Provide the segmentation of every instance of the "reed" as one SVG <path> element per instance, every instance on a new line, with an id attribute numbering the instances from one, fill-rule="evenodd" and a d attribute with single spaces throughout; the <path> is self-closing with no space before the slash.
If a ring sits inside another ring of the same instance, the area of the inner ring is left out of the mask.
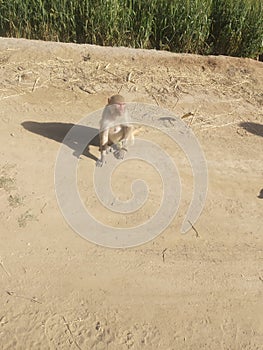
<path id="1" fill-rule="evenodd" d="M 220 54 L 236 56 L 254 57 L 263 52 L 263 0 L 8 0 L 0 0 L 0 36 L 11 37 L 94 44 L 104 45 L 162 49 L 171 51 L 204 54 Z"/>
<path id="2" fill-rule="evenodd" d="M 210 37 L 208 41 L 212 53 L 217 54 L 221 54 L 235 56 L 242 56 L 247 57 L 256 55 L 263 52 L 263 4 L 261 0 L 213 0 L 212 13 L 212 21 L 210 33 Z"/>

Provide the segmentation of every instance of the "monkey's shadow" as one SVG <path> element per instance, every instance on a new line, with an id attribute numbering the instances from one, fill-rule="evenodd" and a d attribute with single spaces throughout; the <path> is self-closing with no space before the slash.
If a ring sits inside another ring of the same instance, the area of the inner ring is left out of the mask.
<path id="1" fill-rule="evenodd" d="M 81 154 L 79 154 L 79 140 L 74 138 L 70 139 L 64 139 L 67 134 L 73 126 L 77 129 L 75 134 L 83 136 L 87 138 L 87 140 L 91 140 L 87 145 L 82 154 L 92 159 L 96 161 L 97 157 L 90 153 L 89 148 L 90 145 L 94 146 L 99 147 L 99 130 L 95 128 L 90 127 L 81 125 L 76 125 L 72 123 L 48 122 L 23 121 L 21 124 L 25 129 L 31 132 L 42 136 L 56 141 L 61 143 L 63 142 L 69 147 L 73 150 L 73 154 L 78 158 Z"/>
<path id="2" fill-rule="evenodd" d="M 241 122 L 239 125 L 244 129 L 249 132 L 255 135 L 263 137 L 263 125 L 257 123 L 251 122 Z"/>

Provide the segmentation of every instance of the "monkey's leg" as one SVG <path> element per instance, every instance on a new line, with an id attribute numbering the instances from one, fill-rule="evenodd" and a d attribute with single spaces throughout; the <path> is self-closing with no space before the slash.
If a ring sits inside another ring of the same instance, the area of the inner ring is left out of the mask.
<path id="1" fill-rule="evenodd" d="M 122 126 L 122 136 L 117 144 L 116 151 L 114 152 L 114 156 L 118 159 L 123 159 L 125 155 L 125 153 L 129 150 L 127 149 L 128 143 L 129 143 L 133 144 L 134 142 L 133 127 L 131 126 Z"/>
<path id="2" fill-rule="evenodd" d="M 120 131 L 119 131 L 116 133 L 112 133 L 110 136 L 110 137 L 112 144 L 112 148 L 114 157 L 118 159 L 123 159 L 125 153 L 122 149 L 123 144 L 124 132 L 123 127 L 121 127 Z"/>
<path id="3" fill-rule="evenodd" d="M 101 167 L 105 164 L 106 160 L 106 156 L 108 148 L 108 130 L 104 130 L 104 131 L 100 133 L 100 146 L 101 158 L 96 161 L 96 165 L 97 167 Z"/>
<path id="4" fill-rule="evenodd" d="M 109 132 L 109 142 L 108 140 L 109 151 L 113 152 L 114 157 L 120 159 L 119 152 L 122 147 L 122 140 L 124 136 L 122 126 L 116 126 L 118 127 L 111 128 Z"/>
<path id="5" fill-rule="evenodd" d="M 101 158 L 99 159 L 97 159 L 96 164 L 97 167 L 102 167 L 106 162 L 106 150 L 105 150 L 101 152 Z"/>
<path id="6" fill-rule="evenodd" d="M 132 126 L 127 126 L 125 132 L 125 138 L 124 136 L 125 145 L 123 146 L 127 147 L 127 143 L 131 144 L 129 145 L 134 145 L 134 127 Z"/>

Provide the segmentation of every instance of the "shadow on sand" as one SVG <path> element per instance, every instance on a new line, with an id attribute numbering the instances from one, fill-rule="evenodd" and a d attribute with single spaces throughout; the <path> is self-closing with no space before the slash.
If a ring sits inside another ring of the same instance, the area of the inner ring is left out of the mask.
<path id="1" fill-rule="evenodd" d="M 263 125 L 257 123 L 249 122 L 241 122 L 243 123 L 238 124 L 247 131 L 255 135 L 263 137 Z M 263 189 L 261 189 L 257 197 L 258 198 L 263 199 Z"/>
<path id="2" fill-rule="evenodd" d="M 249 122 L 243 122 L 239 124 L 239 125 L 247 131 L 255 135 L 263 137 L 263 125 L 257 123 Z"/>
<path id="3" fill-rule="evenodd" d="M 77 135 L 86 137 L 88 141 L 90 138 L 91 140 L 85 149 L 82 154 L 92 159 L 96 161 L 98 157 L 96 157 L 89 152 L 89 144 L 94 146 L 99 147 L 99 130 L 95 128 L 90 127 L 81 125 L 77 125 L 70 123 L 47 122 L 26 121 L 20 124 L 27 130 L 31 132 L 42 136 L 56 141 L 62 143 L 66 135 L 73 126 L 80 129 L 76 133 Z M 73 154 L 78 158 L 81 154 L 78 154 L 78 138 L 74 139 L 71 139 L 64 143 L 73 150 Z"/>

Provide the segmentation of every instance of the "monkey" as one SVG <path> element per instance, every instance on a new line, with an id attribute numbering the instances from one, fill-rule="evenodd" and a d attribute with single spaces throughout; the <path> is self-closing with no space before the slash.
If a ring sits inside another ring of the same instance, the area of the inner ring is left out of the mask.
<path id="1" fill-rule="evenodd" d="M 118 159 L 123 159 L 125 154 L 127 151 L 127 145 L 129 141 L 132 145 L 134 142 L 134 133 L 133 127 L 127 123 L 129 122 L 126 109 L 126 105 L 124 97 L 120 95 L 114 95 L 108 98 L 108 103 L 104 108 L 100 122 L 100 134 L 99 132 L 101 158 L 97 160 L 96 165 L 97 167 L 101 167 L 105 164 L 106 154 L 110 150 L 114 150 L 114 156 Z"/>

